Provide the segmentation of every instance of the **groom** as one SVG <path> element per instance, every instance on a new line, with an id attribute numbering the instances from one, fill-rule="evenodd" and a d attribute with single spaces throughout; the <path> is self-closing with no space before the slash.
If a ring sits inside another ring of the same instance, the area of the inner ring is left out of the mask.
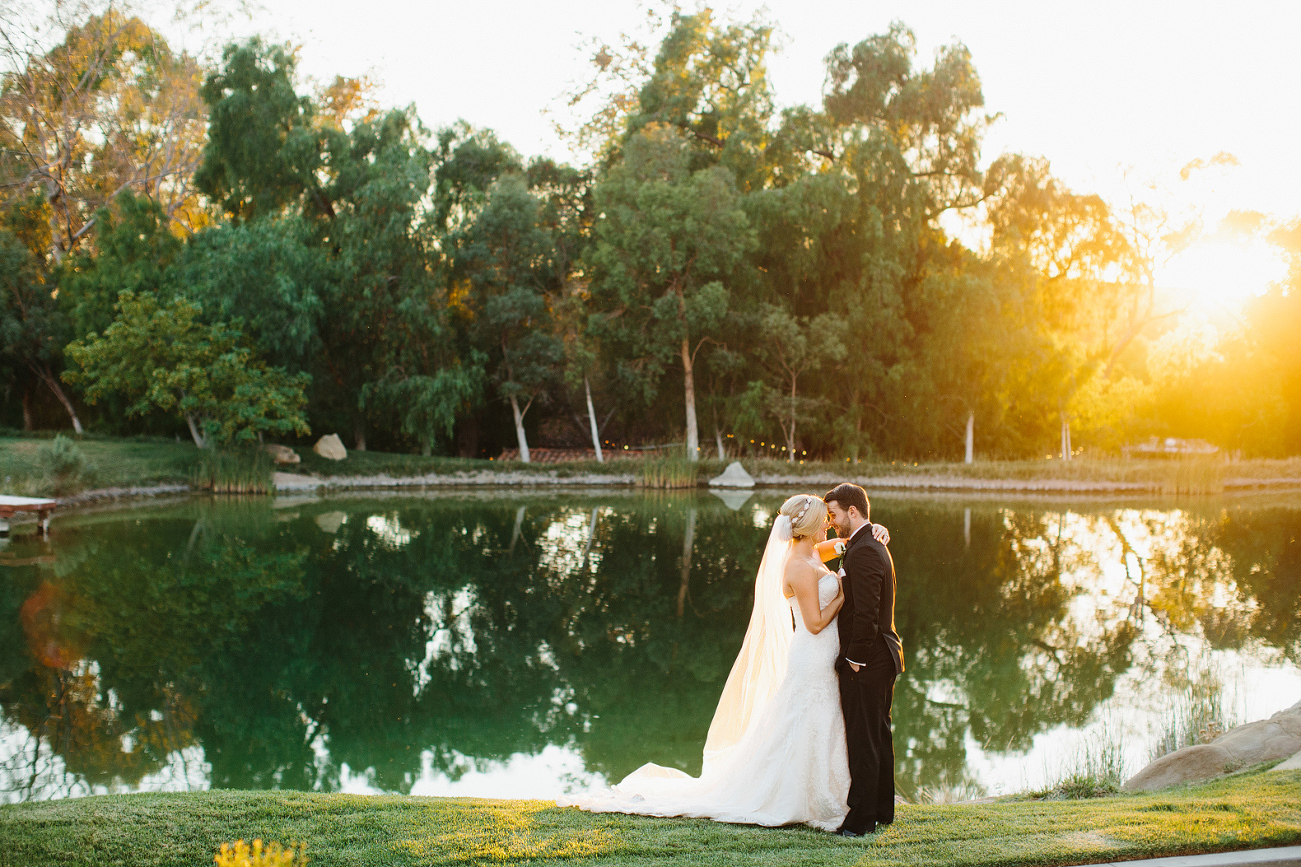
<path id="1" fill-rule="evenodd" d="M 839 537 L 847 540 L 840 571 L 845 599 L 837 619 L 841 652 L 835 664 L 839 677 L 841 703 L 845 721 L 851 782 L 848 797 L 849 812 L 837 833 L 854 838 L 874 831 L 877 825 L 888 825 L 894 820 L 894 755 L 891 727 L 891 708 L 895 679 L 903 671 L 902 644 L 894 626 L 895 573 L 889 550 L 872 536 L 869 520 L 869 504 L 864 488 L 845 482 L 825 494 L 830 519 Z"/>

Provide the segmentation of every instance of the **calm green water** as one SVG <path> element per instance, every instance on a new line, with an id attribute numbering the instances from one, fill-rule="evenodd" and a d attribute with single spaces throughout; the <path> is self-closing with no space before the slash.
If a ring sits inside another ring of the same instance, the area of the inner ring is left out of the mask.
<path id="1" fill-rule="evenodd" d="M 739 505 L 706 493 L 669 497 L 600 492 L 539 491 L 298 500 L 202 500 L 58 517 L 50 543 L 19 533 L 0 553 L 0 799 L 14 801 L 142 789 L 275 788 L 542 797 L 623 775 L 649 759 L 695 772 L 714 705 L 748 620 L 754 572 L 774 509 L 790 491 L 758 492 Z M 1118 502 L 873 497 L 874 517 L 889 526 L 899 579 L 897 618 L 909 667 L 895 690 L 899 790 L 912 798 L 941 799 L 1023 789 L 1063 775 L 1103 744 L 1116 744 L 1136 772 L 1191 681 L 1212 683 L 1239 722 L 1267 715 L 1300 700 L 1301 494 L 1234 499 Z"/>

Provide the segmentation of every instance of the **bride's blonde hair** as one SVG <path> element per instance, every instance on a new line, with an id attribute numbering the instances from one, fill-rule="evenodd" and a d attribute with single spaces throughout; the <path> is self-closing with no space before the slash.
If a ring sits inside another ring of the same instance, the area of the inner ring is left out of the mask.
<path id="1" fill-rule="evenodd" d="M 827 516 L 827 505 L 822 499 L 811 495 L 796 495 L 783 502 L 778 514 L 785 515 L 791 519 L 793 539 L 797 539 L 815 534 L 825 524 Z"/>

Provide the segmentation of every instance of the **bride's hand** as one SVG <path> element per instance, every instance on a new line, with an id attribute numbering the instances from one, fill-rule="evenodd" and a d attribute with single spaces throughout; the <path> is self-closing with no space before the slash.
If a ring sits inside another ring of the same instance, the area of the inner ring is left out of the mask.
<path id="1" fill-rule="evenodd" d="M 888 531 L 883 525 L 877 524 L 872 524 L 871 531 L 874 538 L 883 545 L 887 545 L 890 539 L 890 535 Z"/>

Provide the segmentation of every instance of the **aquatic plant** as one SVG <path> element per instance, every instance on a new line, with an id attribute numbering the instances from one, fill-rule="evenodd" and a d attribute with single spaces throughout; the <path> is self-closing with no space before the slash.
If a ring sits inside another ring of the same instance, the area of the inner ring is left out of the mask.
<path id="1" fill-rule="evenodd" d="M 224 449 L 213 447 L 202 450 L 191 477 L 191 483 L 193 487 L 218 493 L 272 493 L 274 489 L 273 462 L 269 454 L 260 448 L 240 448 Z"/>
<path id="2" fill-rule="evenodd" d="M 636 484 L 640 487 L 653 488 L 688 488 L 696 486 L 699 465 L 684 458 L 669 458 L 648 458 L 643 460 L 638 467 Z"/>

